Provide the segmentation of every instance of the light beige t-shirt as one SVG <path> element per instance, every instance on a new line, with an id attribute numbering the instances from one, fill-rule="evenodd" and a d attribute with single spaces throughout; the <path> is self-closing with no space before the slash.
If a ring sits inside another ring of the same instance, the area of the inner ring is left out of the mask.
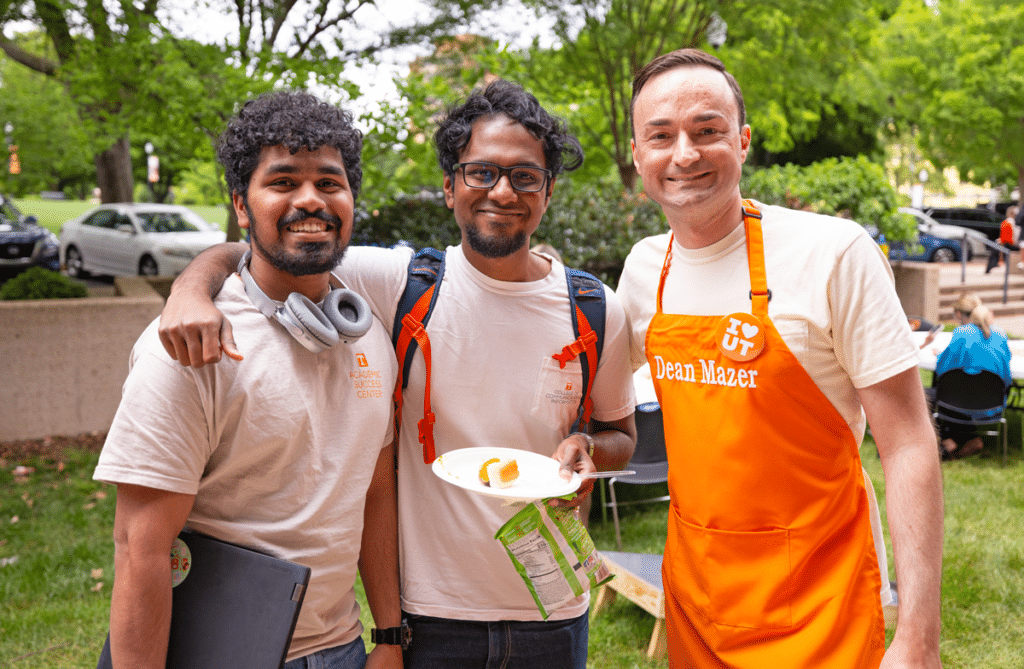
<path id="1" fill-rule="evenodd" d="M 880 249 L 859 224 L 852 221 L 761 204 L 767 284 L 773 295 L 768 306 L 769 315 L 784 341 L 826 397 L 849 424 L 859 443 L 864 434 L 865 418 L 855 390 L 878 383 L 916 365 L 918 358 L 907 320 L 894 289 L 893 273 Z M 674 243 L 671 267 L 663 294 L 663 309 L 667 314 L 720 315 L 751 311 L 749 270 L 743 225 L 739 226 L 719 242 L 701 249 L 686 249 Z M 617 291 L 631 323 L 631 354 L 634 370 L 645 364 L 644 342 L 649 322 L 655 313 L 657 288 L 670 235 L 666 234 L 647 238 L 636 244 L 627 258 Z"/>
<path id="2" fill-rule="evenodd" d="M 458 246 L 446 251 L 446 267 L 437 302 L 426 328 L 432 351 L 431 400 L 436 419 L 434 434 L 438 456 L 456 449 L 488 446 L 521 449 L 549 457 L 569 432 L 578 410 L 582 374 L 578 359 L 561 369 L 552 356 L 574 340 L 564 266 L 553 260 L 548 276 L 533 282 L 505 282 L 493 280 L 472 267 Z M 537 621 L 542 619 L 534 600 L 494 533 L 521 507 L 504 505 L 502 501 L 451 485 L 437 477 L 424 461 L 416 423 L 422 418 L 425 370 L 422 354 L 415 353 L 404 401 L 399 449 L 399 508 L 403 610 L 416 614 L 464 620 L 504 620 Z M 614 293 L 608 288 L 605 342 L 591 396 L 594 403 L 593 419 L 608 422 L 622 419 L 634 411 L 625 315 Z M 403 290 L 411 249 L 350 248 L 338 271 L 346 283 L 368 298 L 382 322 L 390 326 Z M 556 611 L 550 619 L 568 619 L 585 614 L 589 600 L 585 593 Z"/>
<path id="3" fill-rule="evenodd" d="M 366 493 L 381 448 L 392 442 L 392 392 L 397 372 L 393 349 L 381 324 L 376 319 L 370 331 L 352 345 L 340 344 L 317 355 L 305 349 L 278 324 L 262 316 L 246 295 L 238 274 L 229 277 L 215 302 L 232 324 L 242 362 L 225 357 L 220 363 L 196 369 L 182 366 L 166 354 L 157 335 L 158 319 L 147 328 L 133 349 L 122 398 L 93 477 L 111 483 L 127 483 L 197 496 L 187 524 L 191 529 L 311 567 L 312 574 L 288 655 L 288 660 L 355 640 L 362 632 L 354 591 Z"/>
<path id="4" fill-rule="evenodd" d="M 828 400 L 846 420 L 859 445 L 865 432 L 865 417 L 856 390 L 878 383 L 916 365 L 918 357 L 906 317 L 895 292 L 892 270 L 877 244 L 853 221 L 758 204 L 762 214 L 767 284 L 773 295 L 768 306 L 769 316 L 787 345 Z M 671 267 L 663 293 L 664 313 L 710 315 L 751 311 L 749 269 L 744 228 L 742 224 L 719 242 L 701 249 L 684 249 L 678 242 L 673 245 Z M 656 294 L 670 236 L 665 234 L 644 239 L 633 247 L 626 263 L 617 289 L 631 323 L 631 359 L 639 377 L 651 378 L 643 348 L 648 325 L 656 310 Z M 883 606 L 892 602 L 880 516 L 871 481 L 863 471 L 870 505 L 870 522 L 882 579 L 881 599 Z"/>

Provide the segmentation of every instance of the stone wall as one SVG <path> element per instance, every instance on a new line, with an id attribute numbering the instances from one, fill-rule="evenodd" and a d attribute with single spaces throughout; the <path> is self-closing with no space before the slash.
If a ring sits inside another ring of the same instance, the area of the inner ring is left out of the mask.
<path id="1" fill-rule="evenodd" d="M 934 263 L 907 261 L 897 261 L 892 264 L 896 285 L 896 289 L 905 313 L 909 316 L 918 317 L 935 323 L 939 322 L 940 305 L 939 292 L 940 266 Z"/>
<path id="2" fill-rule="evenodd" d="M 71 435 L 108 430 L 121 398 L 122 385 L 127 375 L 129 354 L 135 342 L 149 323 L 159 316 L 164 300 L 145 278 L 119 277 L 115 282 L 115 297 L 0 302 L 0 361 L 4 377 L 0 385 L 0 441 L 37 438 L 52 435 Z"/>

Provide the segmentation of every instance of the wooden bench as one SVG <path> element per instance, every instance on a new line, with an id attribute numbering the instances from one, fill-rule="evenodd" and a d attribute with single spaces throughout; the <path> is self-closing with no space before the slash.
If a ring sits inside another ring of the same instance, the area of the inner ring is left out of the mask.
<path id="1" fill-rule="evenodd" d="M 598 589 L 592 604 L 592 616 L 598 615 L 612 603 L 617 595 L 622 595 L 656 617 L 655 625 L 647 650 L 648 657 L 655 659 L 663 659 L 667 653 L 667 632 L 665 624 L 664 594 L 661 575 L 662 555 L 601 551 L 601 555 L 606 565 L 616 577 Z"/>

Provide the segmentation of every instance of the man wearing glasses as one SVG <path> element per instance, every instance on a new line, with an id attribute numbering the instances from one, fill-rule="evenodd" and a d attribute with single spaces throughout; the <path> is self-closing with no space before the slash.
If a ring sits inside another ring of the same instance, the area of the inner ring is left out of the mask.
<path id="1" fill-rule="evenodd" d="M 634 404 L 625 316 L 617 297 L 607 288 L 605 339 L 591 395 L 594 407 L 589 435 L 569 434 L 578 408 L 582 372 L 578 359 L 562 368 L 552 356 L 575 339 L 564 267 L 551 257 L 530 251 L 530 240 L 548 206 L 556 176 L 580 166 L 584 154 L 576 138 L 518 85 L 498 80 L 448 111 L 435 135 L 446 200 L 462 233 L 462 244 L 448 248 L 437 300 L 426 328 L 432 351 L 431 395 L 437 456 L 461 448 L 488 446 L 520 449 L 553 457 L 566 470 L 584 471 L 621 469 L 630 459 L 635 441 Z M 585 669 L 588 642 L 587 594 L 572 600 L 545 620 L 494 533 L 518 508 L 443 482 L 424 463 L 417 427 L 423 404 L 426 372 L 423 356 L 415 355 L 408 376 L 398 451 L 398 473 L 402 608 L 412 630 L 412 643 L 404 654 L 406 666 L 418 669 L 508 667 Z M 224 245 L 202 254 L 176 282 L 162 318 L 161 335 L 168 352 L 183 364 L 199 366 L 219 360 L 221 348 L 233 353 L 232 335 L 206 297 L 236 265 L 240 252 Z M 344 283 L 368 299 L 376 315 L 390 328 L 406 283 L 411 249 L 350 248 L 339 270 Z M 557 504 L 579 505 L 584 494 Z"/>

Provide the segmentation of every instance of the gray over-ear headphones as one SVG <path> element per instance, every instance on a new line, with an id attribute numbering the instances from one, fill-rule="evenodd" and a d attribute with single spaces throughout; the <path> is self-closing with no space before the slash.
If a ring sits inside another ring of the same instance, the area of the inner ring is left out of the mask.
<path id="1" fill-rule="evenodd" d="M 332 289 L 324 301 L 322 309 L 301 293 L 290 293 L 283 306 L 279 306 L 260 289 L 247 270 L 252 250 L 247 250 L 238 267 L 247 295 L 258 309 L 269 319 L 278 321 L 297 341 L 309 350 L 317 354 L 334 346 L 340 341 L 350 345 L 368 331 L 372 322 L 372 314 L 366 301 L 359 295 L 347 289 Z"/>

